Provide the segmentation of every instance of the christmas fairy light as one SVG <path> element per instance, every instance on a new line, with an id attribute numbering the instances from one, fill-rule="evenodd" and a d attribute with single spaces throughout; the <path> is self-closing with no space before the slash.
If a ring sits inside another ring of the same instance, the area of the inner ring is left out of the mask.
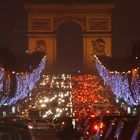
<path id="1" fill-rule="evenodd" d="M 0 100 L 0 105 L 1 107 L 4 103 L 8 103 L 6 104 L 10 105 L 14 104 L 21 100 L 25 99 L 32 90 L 34 87 L 36 83 L 39 78 L 41 73 L 43 70 L 45 66 L 46 60 L 46 55 L 41 61 L 38 67 L 31 72 L 20 73 L 16 73 L 13 71 L 12 70 L 11 75 L 15 77 L 16 85 L 15 84 L 15 89 L 13 95 L 9 95 L 11 94 L 10 84 L 14 81 L 11 81 L 9 73 L 7 73 L 7 72 L 2 69 L 1 68 L 0 75 L 0 91 L 3 92 L 3 95 Z M 6 76 L 5 77 L 5 72 L 6 72 Z"/>
<path id="2" fill-rule="evenodd" d="M 123 99 L 127 104 L 131 106 L 136 105 L 138 105 L 140 102 L 140 97 L 139 99 L 140 93 L 140 74 L 139 76 L 140 71 L 139 68 L 132 69 L 127 71 L 127 72 L 109 71 L 99 60 L 95 55 L 96 65 L 97 69 L 100 75 L 103 79 L 106 85 L 110 87 L 117 99 Z"/>

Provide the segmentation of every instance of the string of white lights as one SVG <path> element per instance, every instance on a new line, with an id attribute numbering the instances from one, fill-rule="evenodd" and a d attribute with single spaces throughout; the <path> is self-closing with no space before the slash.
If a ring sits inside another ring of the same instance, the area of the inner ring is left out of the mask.
<path id="1" fill-rule="evenodd" d="M 2 106 L 4 104 L 10 105 L 14 104 L 20 100 L 22 100 L 27 97 L 30 92 L 31 92 L 39 78 L 41 73 L 43 70 L 45 66 L 46 62 L 46 55 L 41 61 L 38 67 L 36 68 L 38 69 L 34 69 L 30 74 L 30 72 L 22 73 L 24 72 L 19 73 L 15 73 L 13 70 L 12 74 L 15 75 L 16 81 L 15 91 L 14 96 L 10 97 L 9 98 L 10 91 L 11 93 L 10 88 L 10 82 L 13 82 L 9 80 L 7 80 L 6 85 L 7 88 L 6 93 L 3 93 L 4 94 L 0 100 L 0 106 Z M 4 69 L 1 69 L 0 72 L 0 90 L 1 92 L 3 91 L 4 83 L 3 85 L 4 75 Z"/>
<path id="2" fill-rule="evenodd" d="M 127 104 L 131 106 L 136 105 L 138 105 L 140 102 L 140 81 L 139 68 L 132 69 L 126 72 L 110 71 L 101 63 L 97 57 L 98 56 L 95 56 L 96 64 L 97 69 L 99 73 L 102 77 L 104 81 L 112 90 L 117 99 L 123 99 Z"/>

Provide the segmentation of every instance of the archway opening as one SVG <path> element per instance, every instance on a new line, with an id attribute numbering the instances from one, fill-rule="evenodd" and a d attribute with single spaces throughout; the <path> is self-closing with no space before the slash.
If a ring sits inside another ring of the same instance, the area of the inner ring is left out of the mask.
<path id="1" fill-rule="evenodd" d="M 83 45 L 82 30 L 78 24 L 71 22 L 66 22 L 62 24 L 61 24 L 58 29 L 57 34 L 57 71 L 61 73 L 65 72 L 66 73 L 72 73 L 80 71 L 82 71 L 83 67 Z"/>

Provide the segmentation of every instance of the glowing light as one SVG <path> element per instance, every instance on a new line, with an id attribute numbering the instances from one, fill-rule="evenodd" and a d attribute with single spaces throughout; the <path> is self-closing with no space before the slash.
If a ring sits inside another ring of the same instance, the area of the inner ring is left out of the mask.
<path id="1" fill-rule="evenodd" d="M 105 112 L 108 114 L 111 112 L 108 110 Z"/>
<path id="2" fill-rule="evenodd" d="M 1 106 L 5 103 L 7 103 L 9 105 L 15 104 L 18 101 L 25 99 L 32 90 L 34 87 L 39 78 L 39 77 L 45 66 L 46 61 L 46 57 L 44 57 L 41 61 L 38 67 L 31 72 L 26 73 L 20 72 L 22 73 L 16 73 L 13 71 L 11 75 L 2 68 L 0 68 L 0 92 L 4 92 L 5 95 L 2 96 L 0 100 L 0 106 Z M 10 76 L 14 78 L 16 82 L 14 83 L 15 85 L 15 91 L 11 91 L 10 87 L 11 81 Z"/>
<path id="3" fill-rule="evenodd" d="M 46 107 L 46 104 L 41 104 L 42 109 L 43 108 Z"/>
<path id="4" fill-rule="evenodd" d="M 93 114 L 89 116 L 92 118 L 94 118 L 96 116 Z"/>
<path id="5" fill-rule="evenodd" d="M 72 93 L 73 97 L 74 113 L 73 113 L 76 118 L 87 117 L 89 117 L 91 113 L 92 114 L 99 115 L 102 113 L 106 114 L 106 110 L 108 110 L 113 113 L 115 113 L 117 109 L 116 105 L 115 107 L 115 102 L 114 104 L 110 102 L 105 93 L 108 93 L 111 98 L 111 93 L 108 89 L 103 87 L 103 86 L 100 82 L 100 78 L 96 75 L 87 74 L 83 74 L 83 75 L 74 76 L 72 77 L 73 81 L 76 84 L 73 86 Z M 102 108 L 103 109 L 98 109 L 98 108 Z M 112 97 L 113 99 L 113 94 Z"/>
<path id="6" fill-rule="evenodd" d="M 45 101 L 43 102 L 48 103 L 49 102 L 49 98 L 47 98 L 43 100 Z"/>
<path id="7" fill-rule="evenodd" d="M 43 103 L 43 100 L 39 100 L 39 103 Z"/>
<path id="8" fill-rule="evenodd" d="M 112 72 L 108 70 L 103 65 L 95 55 L 96 65 L 97 69 L 100 75 L 103 79 L 105 84 L 109 87 L 110 87 L 117 99 L 123 99 L 127 104 L 131 106 L 136 105 L 138 105 L 140 102 L 139 94 L 140 92 L 140 81 L 139 68 L 132 69 L 126 72 L 118 72 L 116 71 Z"/>
<path id="9" fill-rule="evenodd" d="M 98 130 L 98 125 L 94 125 L 94 130 Z"/>

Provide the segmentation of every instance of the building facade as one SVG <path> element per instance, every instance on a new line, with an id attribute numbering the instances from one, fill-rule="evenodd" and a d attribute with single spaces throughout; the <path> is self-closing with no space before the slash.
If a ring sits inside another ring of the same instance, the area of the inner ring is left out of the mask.
<path id="1" fill-rule="evenodd" d="M 115 5 L 111 3 L 46 3 L 40 4 L 25 4 L 25 8 L 27 12 L 28 18 L 28 49 L 29 53 L 33 53 L 35 51 L 44 51 L 47 56 L 47 67 L 49 71 L 56 70 L 59 66 L 57 65 L 66 66 L 67 68 L 67 62 L 72 65 L 68 68 L 72 69 L 74 67 L 74 63 L 81 63 L 75 70 L 93 71 L 94 63 L 94 55 L 103 55 L 112 56 L 112 13 L 115 7 Z M 70 47 L 75 44 L 78 40 L 77 46 L 80 48 L 78 53 L 78 49 L 73 49 L 75 50 L 70 51 Z M 80 39 L 71 40 L 70 38 L 74 36 L 78 32 L 80 34 L 76 35 L 81 37 Z M 70 31 L 73 31 L 71 35 L 65 31 L 64 25 L 66 28 L 71 28 Z M 59 60 L 59 56 L 61 56 L 62 53 L 63 57 Z M 68 50 L 65 56 L 64 51 Z M 66 45 L 69 48 L 65 49 Z M 80 58 L 78 54 L 81 53 Z M 67 36 L 67 39 L 64 37 Z M 64 60 L 68 61 L 63 62 Z M 66 41 L 66 43 L 62 43 Z M 64 64 L 60 64 L 61 62 Z M 63 30 L 63 32 L 60 31 Z M 80 61 L 77 60 L 80 59 Z"/>

